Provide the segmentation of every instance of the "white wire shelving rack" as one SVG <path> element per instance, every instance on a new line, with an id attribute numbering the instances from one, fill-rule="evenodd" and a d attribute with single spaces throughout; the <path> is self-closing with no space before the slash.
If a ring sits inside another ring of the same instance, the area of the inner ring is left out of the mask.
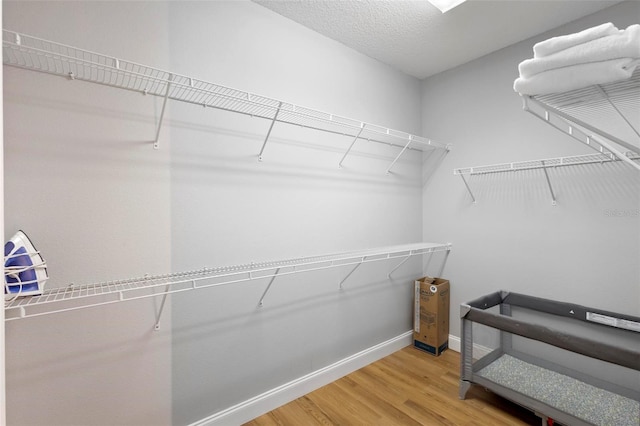
<path id="1" fill-rule="evenodd" d="M 637 67 L 629 79 L 602 85 L 595 85 L 562 93 L 533 96 L 523 96 L 523 108 L 532 114 L 574 139 L 592 148 L 601 154 L 612 155 L 640 171 L 640 165 L 632 159 L 640 152 L 640 64 L 631 64 Z"/>
<path id="2" fill-rule="evenodd" d="M 105 55 L 3 29 L 3 62 L 7 65 L 60 76 L 74 80 L 84 81 L 137 92 L 162 98 L 163 104 L 153 144 L 155 148 L 159 147 L 160 137 L 167 101 L 171 100 L 238 113 L 267 120 L 270 124 L 258 155 L 258 160 L 262 160 L 264 152 L 275 123 L 283 123 L 335 134 L 347 136 L 352 142 L 337 164 L 340 168 L 357 141 L 383 144 L 398 148 L 398 153 L 386 170 L 388 174 L 401 156 L 408 150 L 426 151 L 436 149 L 449 151 L 449 145 L 404 132 L 328 113 L 208 82 Z"/>
<path id="3" fill-rule="evenodd" d="M 621 161 L 640 171 L 640 102 L 640 65 L 629 79 L 602 85 L 595 85 L 567 92 L 538 96 L 523 96 L 523 109 L 574 139 L 594 149 L 596 153 L 590 154 L 461 168 L 454 169 L 454 175 L 459 175 L 472 199 L 475 204 L 476 199 L 465 176 L 536 169 L 543 170 L 553 204 L 557 204 L 555 195 L 547 169 L 560 167 Z"/>
<path id="4" fill-rule="evenodd" d="M 526 170 L 532 170 L 539 169 L 543 170 L 544 174 L 552 200 L 552 206 L 557 204 L 556 197 L 547 169 L 568 166 L 573 166 L 622 161 L 612 153 L 607 153 L 599 153 L 534 160 L 470 167 L 454 169 L 454 175 L 459 175 L 472 199 L 473 203 L 477 202 L 472 190 L 465 176 L 469 176 L 496 173 L 514 172 Z M 640 155 L 628 152 L 624 156 L 632 161 L 636 162 L 640 159 Z"/>
<path id="5" fill-rule="evenodd" d="M 393 267 L 388 274 L 388 278 L 410 258 L 419 255 L 431 255 L 436 252 L 446 252 L 442 267 L 453 245 L 437 243 L 418 243 L 414 244 L 394 246 L 332 254 L 214 268 L 205 268 L 191 271 L 82 285 L 69 285 L 65 287 L 48 289 L 38 296 L 19 297 L 5 303 L 5 321 L 9 321 L 129 301 L 162 296 L 162 302 L 156 317 L 157 330 L 167 296 L 171 294 L 257 280 L 269 281 L 257 305 L 262 306 L 266 296 L 277 277 L 340 267 L 352 267 L 338 285 L 339 289 L 344 289 L 346 280 L 363 264 L 400 259 L 399 263 Z"/>

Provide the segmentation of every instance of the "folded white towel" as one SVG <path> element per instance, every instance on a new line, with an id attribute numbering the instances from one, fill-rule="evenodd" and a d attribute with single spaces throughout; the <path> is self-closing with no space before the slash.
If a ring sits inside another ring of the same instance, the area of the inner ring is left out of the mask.
<path id="1" fill-rule="evenodd" d="M 551 70 L 540 73 L 528 78 L 517 78 L 514 83 L 514 90 L 523 95 L 540 95 L 563 92 L 599 84 L 604 84 L 630 78 L 640 61 L 629 58 L 624 58 L 605 61 L 585 63 Z"/>
<path id="2" fill-rule="evenodd" d="M 566 49 L 544 57 L 535 57 L 524 61 L 519 64 L 520 77 L 528 78 L 538 73 L 554 69 L 583 63 L 604 61 L 612 59 L 625 58 L 640 58 L 640 24 L 635 24 L 630 26 L 625 30 L 613 35 L 598 38 Z"/>
<path id="3" fill-rule="evenodd" d="M 615 34 L 619 32 L 617 28 L 611 23 L 606 23 L 595 27 L 589 28 L 577 33 L 552 38 L 535 44 L 533 48 L 534 52 L 534 57 L 543 57 L 574 46 L 588 42 L 592 40 L 606 36 Z"/>

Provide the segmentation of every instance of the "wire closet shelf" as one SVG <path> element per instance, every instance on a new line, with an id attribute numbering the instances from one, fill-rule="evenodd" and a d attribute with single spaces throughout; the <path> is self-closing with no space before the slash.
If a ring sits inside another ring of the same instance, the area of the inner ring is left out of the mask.
<path id="1" fill-rule="evenodd" d="M 556 205 L 556 198 L 547 169 L 560 167 L 615 162 L 620 161 L 640 171 L 640 67 L 638 67 L 629 79 L 602 85 L 595 85 L 562 93 L 539 96 L 522 96 L 524 109 L 538 118 L 576 140 L 594 149 L 594 153 L 570 156 L 458 168 L 453 170 L 454 175 L 460 176 L 474 203 L 476 199 L 465 176 L 539 169 L 543 170 L 552 199 L 552 204 Z"/>
<path id="2" fill-rule="evenodd" d="M 430 255 L 436 252 L 450 252 L 452 244 L 428 243 L 411 244 L 317 256 L 295 258 L 283 260 L 195 270 L 191 271 L 82 285 L 71 284 L 67 286 L 45 290 L 42 295 L 21 297 L 5 302 L 5 321 L 38 316 L 152 297 L 165 296 L 170 294 L 263 279 L 270 279 L 266 288 L 259 302 L 260 307 L 276 277 L 339 267 L 354 266 L 339 284 L 340 289 L 352 273 L 362 264 L 397 259 L 402 260 L 389 272 L 389 276 L 410 258 L 419 255 Z"/>
<path id="3" fill-rule="evenodd" d="M 571 166 L 604 163 L 620 160 L 611 153 L 595 153 L 581 155 L 524 161 L 481 166 L 467 167 L 454 169 L 454 175 L 474 175 L 516 171 L 567 166 Z M 640 160 L 640 154 L 627 153 L 627 157 L 632 160 Z"/>
<path id="4" fill-rule="evenodd" d="M 164 102 L 154 144 L 157 149 L 166 100 L 173 100 L 269 120 L 271 124 L 259 155 L 260 160 L 274 123 L 278 122 L 355 138 L 340 162 L 340 166 L 355 142 L 359 140 L 384 144 L 399 148 L 400 152 L 388 168 L 387 173 L 406 150 L 426 151 L 436 149 L 448 150 L 449 146 L 424 137 L 328 113 L 189 77 L 101 54 L 3 29 L 3 62 L 7 65 L 99 84 L 163 98 Z"/>
<path id="5" fill-rule="evenodd" d="M 468 175 L 542 168 L 610 162 L 620 160 L 640 169 L 640 165 L 636 162 L 640 157 L 640 67 L 638 67 L 629 79 L 603 85 L 595 85 L 567 92 L 540 96 L 523 96 L 524 109 L 573 138 L 594 149 L 598 153 L 537 160 L 533 160 L 453 169 L 455 175 Z"/>
<path id="6" fill-rule="evenodd" d="M 601 85 L 595 85 L 562 93 L 532 96 L 523 96 L 523 108 L 530 113 L 571 137 L 590 147 L 600 153 L 626 163 L 640 171 L 640 164 L 636 161 L 640 152 L 640 65 L 629 79 Z"/>

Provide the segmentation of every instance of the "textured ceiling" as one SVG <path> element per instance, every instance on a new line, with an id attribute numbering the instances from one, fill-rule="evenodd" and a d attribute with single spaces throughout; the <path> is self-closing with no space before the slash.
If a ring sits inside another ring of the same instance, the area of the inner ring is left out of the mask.
<path id="1" fill-rule="evenodd" d="M 406 73 L 421 79 L 464 63 L 620 2 L 612 0 L 599 1 L 587 0 L 503 0 L 499 1 L 481 0 L 471 0 L 443 14 L 426 0 L 252 0 L 257 3 L 334 40 Z"/>

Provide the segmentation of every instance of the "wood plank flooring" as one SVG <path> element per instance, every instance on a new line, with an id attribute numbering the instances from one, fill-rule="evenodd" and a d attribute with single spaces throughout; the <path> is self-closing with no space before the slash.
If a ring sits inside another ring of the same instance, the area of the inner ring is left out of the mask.
<path id="1" fill-rule="evenodd" d="M 541 420 L 529 411 L 476 386 L 472 387 L 464 401 L 459 400 L 458 395 L 460 357 L 457 352 L 448 349 L 439 357 L 434 357 L 409 346 L 397 352 L 249 422 L 244 426 L 305 425 L 466 425 L 471 426 L 492 425 L 541 425 Z"/>

